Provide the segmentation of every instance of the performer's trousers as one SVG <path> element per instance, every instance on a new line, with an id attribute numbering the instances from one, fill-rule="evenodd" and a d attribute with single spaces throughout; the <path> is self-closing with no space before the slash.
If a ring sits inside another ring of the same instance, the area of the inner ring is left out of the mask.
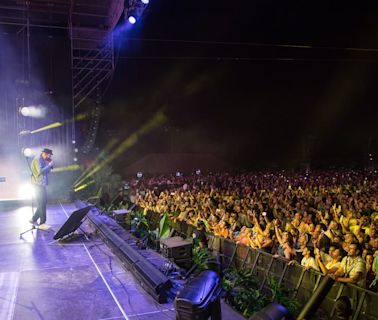
<path id="1" fill-rule="evenodd" d="M 35 197 L 37 205 L 37 208 L 32 218 L 33 222 L 37 222 L 38 219 L 40 219 L 40 224 L 44 224 L 46 221 L 46 215 L 47 197 L 46 186 L 44 186 L 34 185 L 35 191 L 36 196 Z"/>

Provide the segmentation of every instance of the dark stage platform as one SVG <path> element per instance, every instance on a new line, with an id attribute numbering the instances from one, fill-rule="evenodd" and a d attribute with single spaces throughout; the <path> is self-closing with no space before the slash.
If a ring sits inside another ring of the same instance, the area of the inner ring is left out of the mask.
<path id="1" fill-rule="evenodd" d="M 53 236 L 76 208 L 73 204 L 64 204 L 48 205 L 47 222 L 53 228 L 48 231 L 35 230 L 26 233 L 20 239 L 20 233 L 30 228 L 28 221 L 31 217 L 31 207 L 14 203 L 13 207 L 8 206 L 0 210 L 0 224 L 2 228 L 0 235 L 0 319 L 4 320 L 65 319 L 94 319 L 101 320 L 134 319 L 144 320 L 149 319 L 175 319 L 175 313 L 172 302 L 160 305 L 146 292 L 142 289 L 133 275 L 122 266 L 121 262 L 110 250 L 99 237 L 94 234 L 90 226 L 85 222 L 82 227 L 85 232 L 91 235 L 88 241 L 83 235 L 75 237 L 69 241 L 59 242 L 53 241 Z M 243 319 L 226 305 L 222 304 L 223 319 Z"/>

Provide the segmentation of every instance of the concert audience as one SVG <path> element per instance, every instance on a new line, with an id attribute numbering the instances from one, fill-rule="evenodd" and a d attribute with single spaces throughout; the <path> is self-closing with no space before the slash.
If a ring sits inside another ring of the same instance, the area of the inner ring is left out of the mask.
<path id="1" fill-rule="evenodd" d="M 173 221 L 183 221 L 197 228 L 198 225 L 217 236 L 231 239 L 239 243 L 269 252 L 290 261 L 295 260 L 306 267 L 332 274 L 338 281 L 352 283 L 362 286 L 373 284 L 370 289 L 376 290 L 378 243 L 377 231 L 378 223 L 378 176 L 376 171 L 340 170 L 293 172 L 286 171 L 247 173 L 232 175 L 227 173 L 160 176 L 132 180 L 128 183 L 131 187 L 132 197 L 140 207 L 160 214 L 168 213 Z"/>

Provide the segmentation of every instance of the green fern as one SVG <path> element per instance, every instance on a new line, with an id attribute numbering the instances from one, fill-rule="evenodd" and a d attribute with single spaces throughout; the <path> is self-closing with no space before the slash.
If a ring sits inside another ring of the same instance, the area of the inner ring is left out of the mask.
<path id="1" fill-rule="evenodd" d="M 275 277 L 269 277 L 268 280 L 268 285 L 273 297 L 273 300 L 276 301 L 286 307 L 289 312 L 294 316 L 298 311 L 301 305 L 300 304 L 296 299 L 292 298 L 295 289 L 291 289 L 285 288 L 279 284 L 278 279 Z"/>
<path id="2" fill-rule="evenodd" d="M 269 303 L 269 299 L 258 289 L 258 280 L 251 270 L 231 268 L 225 271 L 222 281 L 222 286 L 225 292 L 226 300 L 243 314 L 243 315 L 248 317 L 257 311 L 265 307 Z"/>
<path id="3" fill-rule="evenodd" d="M 196 247 L 193 251 L 193 256 L 192 258 L 194 263 L 197 267 L 198 272 L 199 272 L 206 270 L 210 270 L 217 271 L 219 267 L 219 265 L 217 261 L 212 257 L 208 249 L 204 248 Z"/>

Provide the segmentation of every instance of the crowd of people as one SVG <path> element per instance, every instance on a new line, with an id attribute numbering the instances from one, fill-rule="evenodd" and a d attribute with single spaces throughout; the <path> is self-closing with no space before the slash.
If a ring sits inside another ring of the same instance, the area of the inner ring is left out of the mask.
<path id="1" fill-rule="evenodd" d="M 378 175 L 376 170 L 338 170 L 293 172 L 289 171 L 269 171 L 239 174 L 217 173 L 202 174 L 198 171 L 191 175 L 165 175 L 146 178 L 132 179 L 128 183 L 131 188 L 131 199 L 142 208 L 161 214 L 168 213 L 173 221 L 182 221 L 197 227 L 204 225 L 207 232 L 265 251 L 288 260 L 290 264 L 298 263 L 307 269 L 311 268 L 329 275 L 340 282 L 355 284 L 378 292 Z"/>

